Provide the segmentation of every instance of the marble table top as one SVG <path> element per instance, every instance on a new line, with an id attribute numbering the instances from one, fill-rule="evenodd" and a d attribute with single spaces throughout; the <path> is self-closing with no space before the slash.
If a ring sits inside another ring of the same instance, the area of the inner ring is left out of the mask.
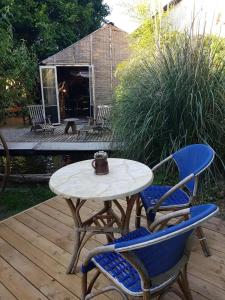
<path id="1" fill-rule="evenodd" d="M 109 172 L 107 175 L 96 175 L 91 164 L 92 160 L 83 161 L 68 165 L 60 169 L 53 174 L 50 179 L 49 184 L 50 189 L 55 193 L 66 198 L 77 198 L 85 200 L 100 200 L 102 201 L 111 200 L 133 195 L 141 191 L 150 185 L 153 180 L 153 173 L 149 167 L 139 162 L 130 160 L 113 158 L 108 158 Z"/>

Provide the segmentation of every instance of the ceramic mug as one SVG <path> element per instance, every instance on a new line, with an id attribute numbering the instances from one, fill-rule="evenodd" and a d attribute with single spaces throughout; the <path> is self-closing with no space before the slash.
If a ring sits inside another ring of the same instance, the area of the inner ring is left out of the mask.
<path id="1" fill-rule="evenodd" d="M 95 174 L 98 175 L 104 175 L 109 173 L 109 170 L 107 158 L 107 153 L 102 151 L 100 151 L 94 154 L 94 160 L 92 162 L 92 166 L 95 170 Z"/>

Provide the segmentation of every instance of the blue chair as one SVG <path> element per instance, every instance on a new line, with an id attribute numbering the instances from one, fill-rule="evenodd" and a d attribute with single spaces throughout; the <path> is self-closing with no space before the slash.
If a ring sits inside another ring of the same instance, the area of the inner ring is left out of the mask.
<path id="1" fill-rule="evenodd" d="M 147 218 L 149 224 L 154 221 L 157 211 L 168 211 L 181 209 L 190 206 L 192 201 L 196 196 L 198 181 L 198 177 L 205 169 L 209 167 L 213 160 L 215 155 L 214 151 L 210 146 L 203 144 L 193 144 L 183 148 L 171 155 L 155 166 L 152 170 L 156 170 L 165 163 L 172 159 L 175 162 L 178 169 L 180 182 L 173 186 L 166 186 L 154 185 L 150 186 L 140 193 L 140 198 L 137 202 L 136 211 L 136 228 L 140 228 L 141 209 L 142 211 L 143 206 L 146 212 Z M 210 253 L 202 229 L 199 227 L 196 231 L 205 255 L 209 257 Z"/>
<path id="2" fill-rule="evenodd" d="M 111 244 L 93 249 L 84 261 L 82 268 L 82 299 L 87 300 L 111 290 L 115 290 L 122 295 L 123 299 L 128 299 L 127 295 L 141 297 L 146 300 L 158 295 L 159 299 L 168 291 L 176 293 L 183 299 L 191 300 L 192 298 L 187 279 L 187 266 L 190 255 L 191 247 L 191 238 L 195 228 L 218 212 L 218 207 L 213 204 L 206 204 L 188 208 L 165 215 L 153 222 L 154 227 L 170 222 L 173 217 L 182 217 L 182 222 L 171 226 L 167 226 L 161 230 L 155 232 L 151 232 L 143 227 L 127 234 L 116 240 Z M 93 286 L 98 276 L 102 273 L 115 284 L 92 293 Z M 88 285 L 88 272 L 94 269 L 98 270 Z M 177 281 L 180 287 L 181 291 L 174 288 L 172 284 Z"/>

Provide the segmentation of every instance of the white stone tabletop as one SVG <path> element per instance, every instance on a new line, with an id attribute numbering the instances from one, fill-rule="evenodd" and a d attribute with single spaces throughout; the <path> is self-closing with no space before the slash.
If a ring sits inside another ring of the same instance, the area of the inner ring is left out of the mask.
<path id="1" fill-rule="evenodd" d="M 139 162 L 131 160 L 115 158 L 108 158 L 109 172 L 107 175 L 96 175 L 91 164 L 92 160 L 87 160 L 68 165 L 60 169 L 53 174 L 50 179 L 49 184 L 50 189 L 56 194 L 68 199 L 69 198 L 78 198 L 84 200 L 100 200 L 102 201 L 111 200 L 133 195 L 141 191 L 150 185 L 153 180 L 153 173 L 149 167 Z"/>

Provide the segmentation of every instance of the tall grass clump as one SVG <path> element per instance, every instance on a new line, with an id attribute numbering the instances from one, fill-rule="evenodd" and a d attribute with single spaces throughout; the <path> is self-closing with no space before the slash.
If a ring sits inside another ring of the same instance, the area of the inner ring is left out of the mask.
<path id="1" fill-rule="evenodd" d="M 184 33 L 169 33 L 162 38 L 156 37 L 153 46 L 133 56 L 129 62 L 121 67 L 120 73 L 120 84 L 117 90 L 114 114 L 114 128 L 117 138 L 120 141 L 122 156 L 138 160 L 149 164 L 154 163 L 179 148 L 188 144 L 197 143 L 208 143 L 213 147 L 221 159 L 225 159 L 225 41 L 217 37 L 202 35 L 196 35 L 186 32 Z"/>

